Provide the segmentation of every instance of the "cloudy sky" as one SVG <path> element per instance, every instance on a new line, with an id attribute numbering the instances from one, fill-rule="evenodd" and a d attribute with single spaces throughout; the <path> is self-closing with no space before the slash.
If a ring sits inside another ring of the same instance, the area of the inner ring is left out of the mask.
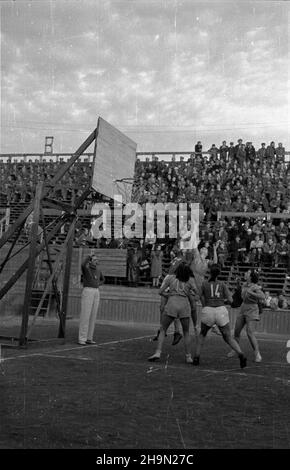
<path id="1" fill-rule="evenodd" d="M 213 142 L 219 145 L 223 139 L 236 141 L 239 137 L 252 141 L 258 148 L 261 142 L 280 141 L 290 150 L 289 123 L 289 24 L 289 2 L 283 1 L 248 1 L 142 0 L 21 0 L 0 2 L 1 24 L 1 153 L 18 152 L 43 152 L 45 135 L 54 135 L 54 152 L 74 152 L 96 126 L 98 116 L 102 116 L 137 142 L 139 151 L 190 151 L 197 140 L 201 140 L 206 151 Z"/>

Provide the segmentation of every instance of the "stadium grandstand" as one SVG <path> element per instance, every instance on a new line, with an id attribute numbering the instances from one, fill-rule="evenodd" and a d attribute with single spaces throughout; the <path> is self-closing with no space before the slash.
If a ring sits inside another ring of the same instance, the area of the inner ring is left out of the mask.
<path id="1" fill-rule="evenodd" d="M 258 151 L 248 141 L 245 145 L 240 138 L 237 145 L 224 143 L 219 147 L 214 145 L 205 153 L 199 141 L 192 152 L 171 152 L 137 153 L 132 194 L 132 200 L 143 206 L 148 203 L 198 203 L 201 215 L 200 232 L 200 246 L 207 245 L 210 256 L 215 244 L 222 269 L 222 276 L 233 288 L 236 278 L 252 266 L 260 271 L 264 289 L 277 300 L 277 305 L 285 308 L 290 302 L 290 172 L 289 154 L 280 142 L 277 147 L 273 141 L 267 146 L 263 143 Z M 180 236 L 173 240 L 168 237 L 168 225 L 164 238 L 149 240 L 147 234 L 133 240 L 114 238 L 113 227 L 111 238 L 93 239 L 91 207 L 97 202 L 114 203 L 109 198 L 94 191 L 79 210 L 74 242 L 75 249 L 104 249 L 107 254 L 111 248 L 126 249 L 126 273 L 118 277 L 118 269 L 106 278 L 108 283 L 133 286 L 152 286 L 152 263 L 155 245 L 160 245 L 163 253 L 161 281 L 168 271 L 171 259 L 179 246 Z M 36 183 L 42 180 L 48 185 L 57 171 L 71 156 L 67 154 L 53 154 L 52 150 L 43 154 L 0 155 L 0 236 L 17 218 L 34 198 Z M 93 154 L 87 153 L 78 160 L 54 189 L 54 197 L 70 204 L 79 196 L 91 177 Z M 50 242 L 57 247 L 65 238 L 68 227 L 64 227 Z M 52 221 L 56 214 L 55 209 L 47 208 L 45 212 L 46 222 Z M 29 235 L 24 229 L 17 243 L 27 243 Z M 124 265 L 124 255 L 119 262 Z"/>

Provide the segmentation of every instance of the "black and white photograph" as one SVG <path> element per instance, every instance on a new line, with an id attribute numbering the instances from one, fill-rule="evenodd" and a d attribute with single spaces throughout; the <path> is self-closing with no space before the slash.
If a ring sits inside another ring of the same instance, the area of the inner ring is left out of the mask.
<path id="1" fill-rule="evenodd" d="M 259 451 L 260 464 L 268 461 L 267 450 L 290 450 L 290 1 L 280 0 L 1 0 L 0 5 L 0 103 L 0 450 L 79 450 L 79 456 L 65 453 L 68 462 L 89 466 L 175 465 L 202 466 L 207 462 L 223 465 L 225 458 L 250 464 L 249 450 Z M 32 458 L 14 454 L 24 465 Z"/>

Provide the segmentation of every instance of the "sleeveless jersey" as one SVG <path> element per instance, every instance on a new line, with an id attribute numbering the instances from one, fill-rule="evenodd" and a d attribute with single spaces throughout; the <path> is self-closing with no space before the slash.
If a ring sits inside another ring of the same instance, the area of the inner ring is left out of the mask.
<path id="1" fill-rule="evenodd" d="M 219 281 L 204 281 L 202 285 L 202 295 L 205 301 L 205 306 L 215 307 L 219 307 L 224 305 L 226 299 L 231 300 L 231 294 L 228 288 L 223 282 Z"/>

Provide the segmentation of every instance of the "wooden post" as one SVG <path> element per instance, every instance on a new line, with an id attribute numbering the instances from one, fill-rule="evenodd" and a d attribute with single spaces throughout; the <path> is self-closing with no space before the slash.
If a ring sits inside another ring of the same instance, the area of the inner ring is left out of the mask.
<path id="1" fill-rule="evenodd" d="M 39 225 L 40 207 L 43 187 L 43 183 L 42 181 L 37 184 L 35 198 L 33 215 L 33 219 L 31 231 L 31 238 L 29 255 L 27 275 L 26 280 L 26 284 L 24 302 L 22 313 L 22 322 L 19 340 L 19 346 L 25 346 L 27 342 L 27 337 L 26 339 L 28 324 L 29 314 L 31 303 L 31 298 L 34 275 L 35 262 L 37 253 L 38 229 Z"/>
<path id="2" fill-rule="evenodd" d="M 75 231 L 76 217 L 75 215 L 71 223 L 71 232 L 70 236 L 68 240 L 66 258 L 65 269 L 64 273 L 63 288 L 62 302 L 60 316 L 60 321 L 58 334 L 58 338 L 65 338 L 65 334 L 66 318 L 67 310 L 68 298 L 70 283 L 71 261 L 72 260 L 73 246 Z"/>

